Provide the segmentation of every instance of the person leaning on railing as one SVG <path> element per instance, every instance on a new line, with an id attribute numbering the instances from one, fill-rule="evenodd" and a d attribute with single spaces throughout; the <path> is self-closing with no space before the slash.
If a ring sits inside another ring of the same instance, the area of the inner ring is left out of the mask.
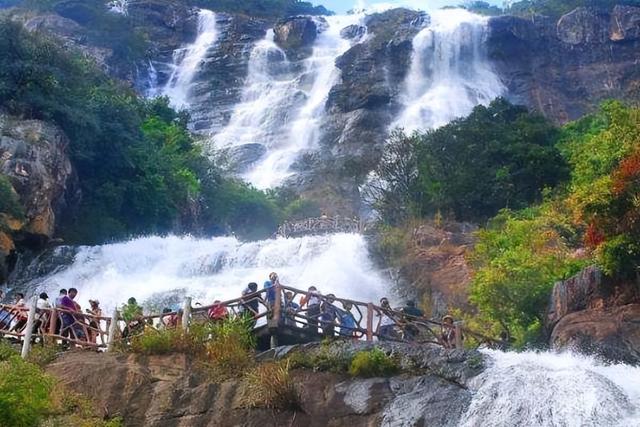
<path id="1" fill-rule="evenodd" d="M 307 328 L 317 331 L 318 327 L 318 319 L 320 315 L 321 294 L 320 294 L 315 286 L 310 286 L 306 295 L 303 295 L 300 301 L 300 306 L 302 310 L 306 305 L 307 309 L 306 315 L 308 324 L 307 323 Z"/>

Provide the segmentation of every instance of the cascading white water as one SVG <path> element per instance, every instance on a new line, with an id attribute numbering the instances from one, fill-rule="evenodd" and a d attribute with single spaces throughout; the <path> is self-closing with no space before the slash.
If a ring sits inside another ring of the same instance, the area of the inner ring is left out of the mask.
<path id="1" fill-rule="evenodd" d="M 194 79 L 201 68 L 204 61 L 209 50 L 216 41 L 218 37 L 218 32 L 216 24 L 216 17 L 215 13 L 209 10 L 201 9 L 198 16 L 198 34 L 194 43 L 183 48 L 174 51 L 173 58 L 172 72 L 161 94 L 169 97 L 172 105 L 176 108 L 185 108 L 189 106 L 189 100 Z"/>
<path id="2" fill-rule="evenodd" d="M 107 1 L 107 6 L 112 12 L 124 15 L 127 15 L 128 13 L 129 0 L 112 0 L 108 2 Z"/>
<path id="3" fill-rule="evenodd" d="M 477 104 L 486 104 L 504 93 L 504 87 L 499 78 L 493 71 L 483 49 L 487 28 L 487 18 L 474 14 L 462 9 L 447 9 L 432 12 L 429 26 L 420 31 L 413 40 L 413 54 L 411 67 L 406 79 L 401 101 L 404 107 L 392 127 L 402 127 L 406 132 L 435 128 L 446 124 L 455 118 L 467 115 Z"/>
<path id="4" fill-rule="evenodd" d="M 120 243 L 81 248 L 70 266 L 48 277 L 38 280 L 37 287 L 55 295 L 60 287 L 76 287 L 79 291 L 79 301 L 84 308 L 90 298 L 99 298 L 104 309 L 110 309 L 125 302 L 131 296 L 150 303 L 166 300 L 172 294 L 174 304 L 187 295 L 204 304 L 210 304 L 215 299 L 228 300 L 238 297 L 249 282 L 256 281 L 261 289 L 271 270 L 278 272 L 283 284 L 304 289 L 315 284 L 322 293 L 332 292 L 340 296 L 368 302 L 377 300 L 387 292 L 385 282 L 377 272 L 369 259 L 365 240 L 362 236 L 353 234 L 335 234 L 333 235 L 269 240 L 247 243 L 242 243 L 231 237 L 200 239 L 189 237 L 147 237 Z"/>
<path id="5" fill-rule="evenodd" d="M 605 365 L 591 357 L 566 353 L 542 353 L 528 352 L 520 353 L 487 351 L 490 361 L 490 367 L 472 382 L 471 389 L 473 396 L 471 404 L 460 423 L 461 427 L 517 427 L 521 426 L 552 427 L 558 426 L 573 427 L 630 427 L 640 425 L 640 368 L 626 365 Z"/>
<path id="6" fill-rule="evenodd" d="M 290 167 L 300 153 L 317 147 L 329 92 L 340 76 L 340 72 L 335 66 L 335 60 L 351 46 L 351 42 L 342 38 L 339 32 L 346 26 L 359 22 L 362 17 L 358 15 L 325 17 L 327 24 L 319 22 L 319 26 L 326 26 L 316 39 L 311 56 L 305 59 L 300 71 L 296 71 L 296 66 L 288 61 L 285 54 L 273 41 L 273 31 L 268 32 L 267 37 L 255 46 L 251 54 L 247 79 L 241 102 L 235 107 L 228 126 L 212 138 L 212 142 L 216 148 L 241 147 L 250 144 L 261 144 L 266 150 L 266 155 L 253 164 L 244 177 L 255 186 L 262 189 L 277 186 L 291 175 Z"/>

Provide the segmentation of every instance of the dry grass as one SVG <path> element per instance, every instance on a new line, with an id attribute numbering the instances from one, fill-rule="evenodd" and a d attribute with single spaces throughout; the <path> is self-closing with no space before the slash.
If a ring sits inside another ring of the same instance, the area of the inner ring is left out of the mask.
<path id="1" fill-rule="evenodd" d="M 242 399 L 244 404 L 249 407 L 262 407 L 280 410 L 294 410 L 299 408 L 300 400 L 293 380 L 290 373 L 288 361 L 279 361 L 260 364 L 246 374 L 243 382 Z"/>

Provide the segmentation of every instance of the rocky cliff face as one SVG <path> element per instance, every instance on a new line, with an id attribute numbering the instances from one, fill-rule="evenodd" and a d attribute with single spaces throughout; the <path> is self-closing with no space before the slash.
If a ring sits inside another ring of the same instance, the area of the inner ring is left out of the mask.
<path id="1" fill-rule="evenodd" d="M 640 69 L 637 65 L 637 53 L 640 48 L 640 7 L 617 6 L 610 12 L 588 8 L 579 8 L 562 17 L 556 22 L 544 16 L 534 16 L 528 19 L 509 16 L 492 18 L 489 22 L 491 32 L 487 41 L 490 55 L 509 91 L 510 98 L 536 109 L 560 123 L 578 118 L 582 115 L 594 110 L 600 101 L 612 98 L 635 100 L 640 96 Z"/>
<path id="2" fill-rule="evenodd" d="M 640 290 L 640 283 L 636 280 L 606 277 L 597 267 L 589 267 L 571 279 L 557 283 L 554 287 L 545 323 L 550 333 L 550 344 L 556 348 L 573 348 L 585 352 L 598 354 L 610 360 L 640 365 Z"/>
<path id="3" fill-rule="evenodd" d="M 449 352 L 433 348 L 415 348 L 404 356 L 424 366 L 415 368 L 416 373 L 387 378 L 358 379 L 336 374 L 303 370 L 293 371 L 301 403 L 299 411 L 275 411 L 258 408 L 247 408 L 242 401 L 242 384 L 238 379 L 216 384 L 199 372 L 196 364 L 184 355 L 158 356 L 136 356 L 81 353 L 68 353 L 49 366 L 48 371 L 58 377 L 67 386 L 90 397 L 105 414 L 123 416 L 125 426 L 283 426 L 346 426 L 395 425 L 418 426 L 425 425 L 456 426 L 471 401 L 471 394 L 465 384 L 483 370 L 482 358 L 478 353 Z"/>
<path id="4" fill-rule="evenodd" d="M 6 258 L 11 256 L 16 247 L 41 247 L 53 237 L 57 220 L 78 198 L 73 170 L 67 154 L 68 139 L 60 129 L 52 125 L 36 120 L 22 120 L 5 115 L 0 115 L 0 175 L 7 177 L 25 214 L 19 218 L 4 216 L 0 219 L 0 283 L 6 277 L 7 269 Z"/>

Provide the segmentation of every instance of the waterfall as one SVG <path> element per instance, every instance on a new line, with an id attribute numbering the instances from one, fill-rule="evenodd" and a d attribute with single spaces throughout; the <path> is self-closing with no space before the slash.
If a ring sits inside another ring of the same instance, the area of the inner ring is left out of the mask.
<path id="1" fill-rule="evenodd" d="M 366 242 L 362 236 L 353 233 L 295 238 L 281 238 L 256 242 L 242 243 L 232 237 L 219 237 L 207 239 L 198 239 L 191 237 L 147 237 L 119 243 L 79 248 L 71 264 L 27 285 L 30 289 L 47 291 L 51 295 L 56 295 L 59 288 L 76 287 L 79 291 L 78 300 L 83 308 L 88 307 L 88 299 L 99 299 L 103 308 L 110 310 L 132 296 L 155 307 L 163 304 L 176 305 L 187 295 L 194 297 L 194 301 L 209 305 L 214 299 L 228 300 L 238 297 L 249 282 L 254 281 L 261 287 L 271 271 L 279 272 L 282 284 L 304 289 L 314 284 L 322 293 L 330 293 L 367 302 L 376 301 L 389 290 L 369 259 Z"/>
<path id="2" fill-rule="evenodd" d="M 198 17 L 198 34 L 193 44 L 176 50 L 173 54 L 172 72 L 165 86 L 162 90 L 162 95 L 168 96 L 172 105 L 176 108 L 185 108 L 189 106 L 189 99 L 194 79 L 201 67 L 211 46 L 215 43 L 218 37 L 218 33 L 216 25 L 216 16 L 214 12 L 204 9 L 200 9 Z"/>
<path id="3" fill-rule="evenodd" d="M 566 353 L 505 353 L 497 351 L 487 351 L 490 360 L 488 369 L 472 381 L 471 388 L 473 396 L 471 403 L 460 424 L 464 427 L 482 426 L 486 427 L 549 426 L 583 427 L 587 426 L 600 427 L 628 427 L 640 425 L 640 368 L 623 365 L 605 365 L 591 357 Z"/>
<path id="4" fill-rule="evenodd" d="M 265 39 L 256 45 L 251 53 L 247 78 L 241 101 L 235 107 L 228 125 L 211 140 L 216 148 L 239 150 L 248 147 L 257 147 L 261 152 L 244 173 L 244 178 L 261 189 L 277 186 L 292 174 L 290 167 L 303 152 L 317 148 L 325 113 L 325 106 L 330 90 L 339 79 L 340 73 L 335 66 L 335 60 L 351 47 L 351 43 L 340 36 L 341 29 L 362 19 L 360 15 L 326 17 L 326 23 L 318 21 L 318 27 L 325 26 L 314 43 L 312 54 L 300 65 L 289 61 L 284 52 L 273 43 L 273 32 L 269 31 Z"/>
<path id="5" fill-rule="evenodd" d="M 127 15 L 128 13 L 129 0 L 112 0 L 108 2 L 107 1 L 107 6 L 111 12 L 118 13 L 118 14 Z"/>
<path id="6" fill-rule="evenodd" d="M 401 101 L 404 107 L 392 127 L 401 127 L 408 132 L 439 127 L 458 117 L 467 116 L 477 104 L 487 104 L 492 100 L 504 93 L 504 87 L 486 59 L 484 45 L 487 29 L 487 18 L 474 14 L 462 9 L 435 10 L 431 15 L 431 24 L 416 35 L 413 41 L 413 53 L 411 67 L 406 79 Z"/>

